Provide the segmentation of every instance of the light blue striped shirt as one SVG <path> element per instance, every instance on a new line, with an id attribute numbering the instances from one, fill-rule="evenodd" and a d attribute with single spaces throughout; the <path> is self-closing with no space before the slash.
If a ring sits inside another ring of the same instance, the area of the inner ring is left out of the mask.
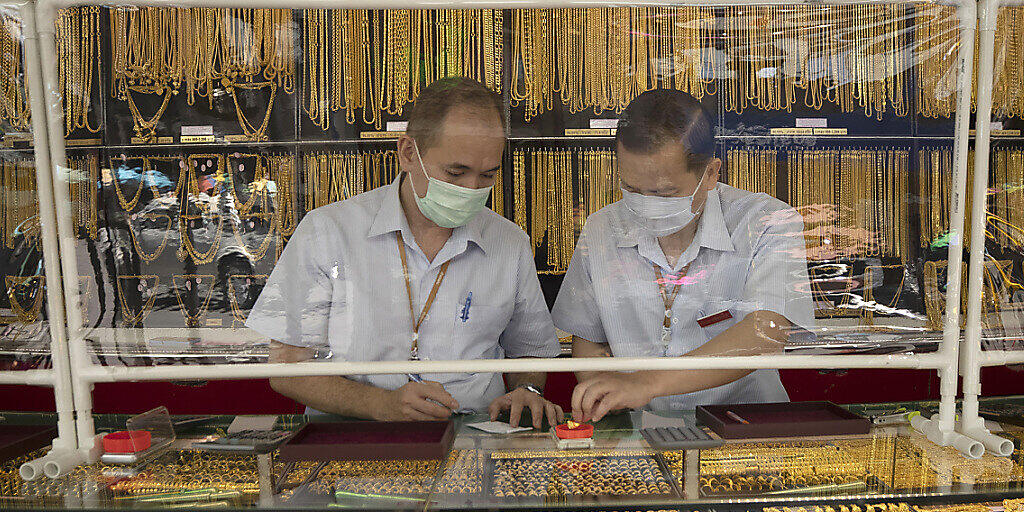
<path id="1" fill-rule="evenodd" d="M 281 343 L 330 351 L 333 360 L 356 361 L 409 360 L 413 326 L 395 232 L 401 232 L 406 246 L 416 315 L 421 311 L 443 263 L 451 261 L 432 308 L 420 328 L 419 356 L 428 360 L 468 360 L 510 357 L 556 357 L 560 351 L 548 308 L 541 291 L 530 243 L 525 233 L 514 224 L 486 208 L 466 225 L 456 228 L 432 262 L 428 260 L 413 238 L 399 200 L 399 178 L 391 184 L 314 210 L 304 217 L 282 254 L 245 325 Z M 422 378 L 442 383 L 464 409 L 485 410 L 494 399 L 506 393 L 501 374 L 468 374 L 424 374 Z M 351 380 L 393 390 L 410 381 L 406 375 L 349 376 Z"/>
<path id="2" fill-rule="evenodd" d="M 788 205 L 765 194 L 747 192 L 720 183 L 709 195 L 693 242 L 682 254 L 674 267 L 669 265 L 656 239 L 640 230 L 621 201 L 607 206 L 589 217 L 580 237 L 552 312 L 556 327 L 593 342 L 609 344 L 613 356 L 642 357 L 679 356 L 696 349 L 755 310 L 775 311 L 805 329 L 813 327 L 813 308 L 807 272 L 802 217 Z M 702 404 L 789 401 L 776 370 L 758 370 L 733 383 L 689 394 L 657 398 L 649 404 L 655 409 L 690 409 Z M 657 285 L 654 264 L 666 274 L 673 274 L 686 265 L 691 264 L 672 308 L 671 333 L 667 346 L 661 341 L 665 307 Z M 702 328 L 696 320 L 728 309 L 733 318 Z"/>

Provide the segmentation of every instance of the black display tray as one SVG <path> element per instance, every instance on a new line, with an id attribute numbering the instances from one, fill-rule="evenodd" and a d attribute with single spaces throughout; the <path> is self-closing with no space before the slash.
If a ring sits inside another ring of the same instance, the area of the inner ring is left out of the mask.
<path id="1" fill-rule="evenodd" d="M 853 413 L 831 402 L 821 401 L 819 402 L 794 402 L 697 406 L 696 411 L 696 418 L 723 438 L 730 439 L 865 434 L 869 432 L 871 423 L 869 419 Z M 749 422 L 745 423 L 730 416 L 729 412 Z"/>
<path id="2" fill-rule="evenodd" d="M 356 421 L 336 423 L 311 423 L 306 425 L 294 436 L 280 448 L 279 458 L 284 461 L 317 460 L 390 460 L 439 459 L 446 457 L 455 435 L 455 429 L 452 421 L 419 421 L 397 422 Z"/>

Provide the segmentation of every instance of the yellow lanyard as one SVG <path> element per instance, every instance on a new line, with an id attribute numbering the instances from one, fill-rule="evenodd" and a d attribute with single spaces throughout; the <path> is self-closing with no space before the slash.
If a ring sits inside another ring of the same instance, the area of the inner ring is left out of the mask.
<path id="1" fill-rule="evenodd" d="M 401 232 L 396 232 L 406 289 L 408 298 L 411 317 L 413 320 L 413 332 L 410 355 L 410 360 L 419 360 L 418 353 L 419 328 L 425 319 L 435 299 L 440 286 L 446 274 L 450 261 L 446 261 L 441 267 L 425 304 L 418 318 L 415 313 L 413 301 L 411 281 L 409 274 L 407 259 L 407 255 L 403 238 Z"/>
<path id="2" fill-rule="evenodd" d="M 681 286 L 679 279 L 687 273 L 689 264 L 682 268 L 679 274 L 675 278 L 677 282 L 672 288 L 671 292 L 668 292 L 664 282 L 663 275 L 659 267 L 655 264 L 654 269 L 659 290 L 659 293 L 663 301 L 665 310 L 661 335 L 662 344 L 667 348 L 671 335 L 671 330 L 672 308 Z"/>

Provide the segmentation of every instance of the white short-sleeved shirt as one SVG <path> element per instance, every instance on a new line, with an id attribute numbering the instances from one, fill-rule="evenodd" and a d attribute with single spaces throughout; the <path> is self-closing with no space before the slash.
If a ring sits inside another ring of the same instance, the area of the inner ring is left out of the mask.
<path id="1" fill-rule="evenodd" d="M 710 192 L 693 242 L 683 253 L 672 268 L 655 238 L 641 230 L 621 201 L 605 207 L 587 219 L 552 312 L 556 327 L 593 342 L 609 344 L 613 356 L 632 357 L 680 356 L 694 350 L 756 310 L 775 311 L 802 328 L 813 327 L 813 308 L 807 272 L 802 218 L 793 208 L 765 194 L 746 192 L 721 183 Z M 758 370 L 732 383 L 689 394 L 655 398 L 649 406 L 659 409 L 691 409 L 702 404 L 789 401 L 776 370 Z M 665 312 L 664 302 L 659 293 L 654 265 L 658 265 L 666 275 L 671 275 L 691 263 L 672 308 L 671 335 L 666 347 L 661 335 Z M 733 318 L 702 328 L 696 320 L 725 310 L 729 311 Z"/>
<path id="2" fill-rule="evenodd" d="M 315 348 L 338 361 L 384 361 L 409 360 L 413 327 L 396 234 L 400 231 L 406 245 L 415 311 L 418 317 L 443 263 L 451 262 L 428 316 L 420 327 L 419 357 L 426 360 L 489 359 L 508 357 L 556 357 L 559 353 L 558 341 L 540 287 L 528 236 L 514 224 L 486 208 L 466 225 L 455 229 L 433 261 L 429 261 L 414 239 L 399 201 L 400 177 L 391 184 L 314 210 L 303 218 L 283 252 L 245 325 L 276 341 L 290 345 Z M 501 374 L 484 373 L 476 374 L 422 374 L 423 379 L 439 381 L 464 409 L 484 410 L 505 391 Z M 410 381 L 406 375 L 346 376 L 384 389 L 396 389 Z"/>

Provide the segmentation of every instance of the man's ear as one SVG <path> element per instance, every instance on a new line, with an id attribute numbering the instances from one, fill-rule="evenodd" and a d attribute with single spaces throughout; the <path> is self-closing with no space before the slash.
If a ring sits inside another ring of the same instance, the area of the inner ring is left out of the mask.
<path id="1" fill-rule="evenodd" d="M 409 168 L 416 162 L 415 143 L 414 139 L 406 134 L 402 134 L 397 141 L 397 154 L 399 162 L 399 170 L 403 171 Z"/>
<path id="2" fill-rule="evenodd" d="M 717 158 L 713 158 L 708 162 L 706 172 L 706 178 L 704 184 L 703 182 L 701 187 L 709 191 L 715 187 L 719 180 L 721 167 L 723 163 L 721 159 Z"/>

